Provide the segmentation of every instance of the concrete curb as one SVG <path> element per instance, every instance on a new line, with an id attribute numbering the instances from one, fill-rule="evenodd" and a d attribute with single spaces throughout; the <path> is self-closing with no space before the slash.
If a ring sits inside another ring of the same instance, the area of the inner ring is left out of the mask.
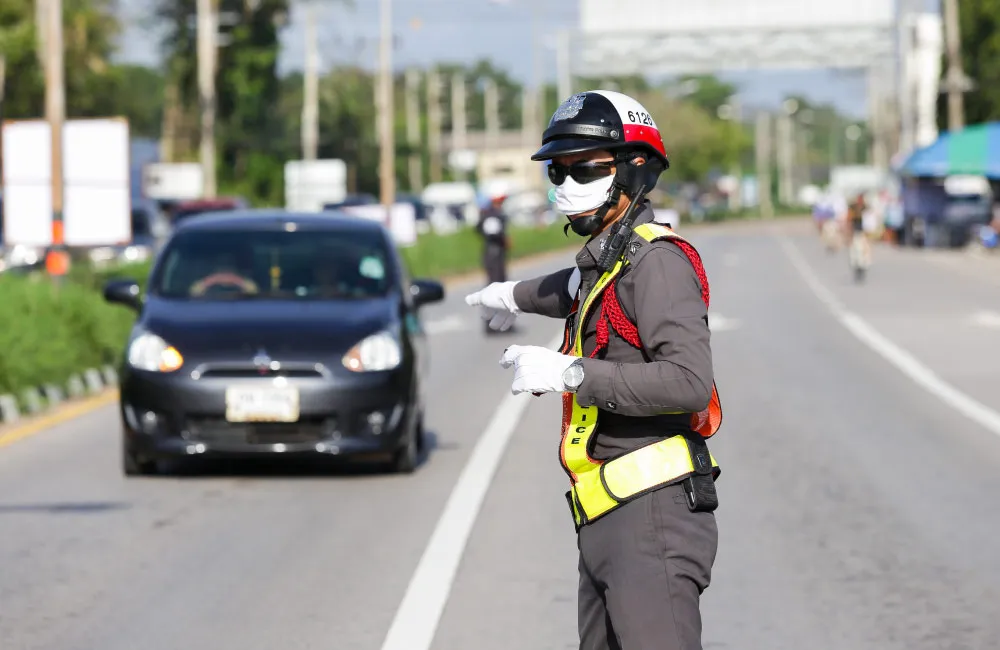
<path id="1" fill-rule="evenodd" d="M 108 389 L 117 387 L 118 379 L 116 370 L 110 364 L 98 368 L 90 368 L 69 377 L 64 384 L 47 383 L 42 386 L 26 389 L 18 396 L 11 394 L 0 394 L 0 424 L 14 424 L 26 416 L 35 416 L 45 413 L 70 401 L 101 393 Z"/>

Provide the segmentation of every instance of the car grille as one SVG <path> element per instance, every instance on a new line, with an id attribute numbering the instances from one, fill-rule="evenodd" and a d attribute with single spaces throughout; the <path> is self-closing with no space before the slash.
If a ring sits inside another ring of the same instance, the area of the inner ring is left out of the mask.
<path id="1" fill-rule="evenodd" d="M 200 372 L 200 378 L 247 378 L 252 377 L 256 378 L 263 377 L 314 378 L 323 376 L 320 371 L 314 368 L 282 368 L 278 370 L 261 369 L 252 366 L 248 367 L 222 367 L 210 368 Z"/>
<path id="2" fill-rule="evenodd" d="M 189 418 L 183 437 L 191 441 L 215 444 L 292 444 L 318 442 L 334 435 L 337 429 L 336 422 L 333 418 L 303 420 L 293 423 L 230 423 L 223 419 Z"/>

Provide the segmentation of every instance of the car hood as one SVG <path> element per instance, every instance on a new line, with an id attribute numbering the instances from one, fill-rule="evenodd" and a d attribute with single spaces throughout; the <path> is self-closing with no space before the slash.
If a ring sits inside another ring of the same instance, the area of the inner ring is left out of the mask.
<path id="1" fill-rule="evenodd" d="M 193 353 L 215 357 L 233 353 L 251 355 L 262 348 L 273 356 L 280 354 L 313 356 L 319 354 L 345 352 L 365 337 L 383 329 L 395 327 L 398 319 L 397 302 L 390 298 L 343 301 L 215 301 L 211 302 L 153 299 L 146 304 L 141 321 L 145 329 L 160 336 L 187 355 Z"/>

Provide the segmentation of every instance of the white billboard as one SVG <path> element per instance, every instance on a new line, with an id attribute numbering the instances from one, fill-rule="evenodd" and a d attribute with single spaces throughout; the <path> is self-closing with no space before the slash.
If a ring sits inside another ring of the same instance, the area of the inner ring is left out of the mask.
<path id="1" fill-rule="evenodd" d="M 577 56 L 579 74 L 590 76 L 640 74 L 709 73 L 728 70 L 765 69 L 864 68 L 894 56 L 896 40 L 895 0 L 702 0 L 615 0 L 613 11 L 606 0 L 579 0 L 579 42 L 586 43 Z"/>
<path id="2" fill-rule="evenodd" d="M 143 193 L 145 197 L 156 200 L 184 201 L 201 199 L 204 195 L 204 177 L 201 165 L 197 163 L 164 163 L 158 162 L 148 164 L 143 167 L 142 178 Z"/>
<path id="3" fill-rule="evenodd" d="M 895 22 L 895 0 L 780 0 L 614 0 L 613 4 L 605 0 L 580 0 L 580 28 L 583 32 L 595 34 L 616 32 L 643 33 L 664 33 L 760 30 L 775 31 L 820 30 L 841 27 L 891 27 Z"/>
<path id="4" fill-rule="evenodd" d="M 68 246 L 98 246 L 128 243 L 132 239 L 129 128 L 125 118 L 67 120 L 63 129 L 63 203 L 64 243 Z M 48 123 L 43 120 L 6 121 L 3 125 L 3 145 L 4 241 L 6 245 L 47 246 L 52 245 L 52 210 L 51 135 Z"/>
<path id="5" fill-rule="evenodd" d="M 392 205 L 390 211 L 390 218 L 387 222 L 385 208 L 382 204 L 352 206 L 341 208 L 339 210 L 357 217 L 369 219 L 381 223 L 389 229 L 396 244 L 402 247 L 411 246 L 417 242 L 416 211 L 413 204 L 406 202 L 400 202 Z"/>
<path id="6" fill-rule="evenodd" d="M 322 210 L 324 204 L 341 203 L 346 197 L 346 178 L 347 174 L 346 163 L 339 159 L 326 159 L 309 161 L 299 160 L 287 161 L 284 168 L 285 200 L 286 209 L 293 211 L 317 212 Z"/>

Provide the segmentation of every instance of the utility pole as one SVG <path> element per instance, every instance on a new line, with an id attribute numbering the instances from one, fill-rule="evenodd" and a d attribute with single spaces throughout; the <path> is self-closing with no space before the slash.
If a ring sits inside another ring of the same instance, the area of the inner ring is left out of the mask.
<path id="1" fill-rule="evenodd" d="M 496 82 L 491 78 L 487 78 L 485 82 L 484 95 L 484 107 L 486 138 L 486 148 L 491 151 L 499 147 L 500 124 L 499 105 L 499 94 Z"/>
<path id="2" fill-rule="evenodd" d="M 869 131 L 871 135 L 870 146 L 870 159 L 874 167 L 883 169 L 888 167 L 885 138 L 885 122 L 884 105 L 882 99 L 882 84 L 884 80 L 880 69 L 873 64 L 868 70 L 868 91 L 870 107 L 869 120 Z"/>
<path id="3" fill-rule="evenodd" d="M 409 183 L 411 192 L 418 193 L 423 189 L 423 175 L 421 155 L 419 150 L 420 134 L 418 89 L 420 80 L 418 70 L 414 68 L 409 68 L 406 73 L 406 94 L 405 101 L 407 136 L 407 141 L 410 152 L 408 158 Z"/>
<path id="4" fill-rule="evenodd" d="M 914 148 L 915 134 L 914 87 L 913 80 L 914 56 L 914 33 L 915 29 L 914 16 L 911 0 L 899 0 L 898 42 L 900 43 L 900 59 L 898 73 L 899 84 L 897 97 L 900 123 L 900 144 L 897 151 L 908 153 Z"/>
<path id="5" fill-rule="evenodd" d="M 198 81 L 200 104 L 200 160 L 203 177 L 205 198 L 212 198 L 216 197 L 216 168 L 215 123 L 216 110 L 215 79 L 217 48 L 217 20 L 215 0 L 197 0 L 197 45 Z"/>
<path id="6" fill-rule="evenodd" d="M 731 206 L 733 210 L 740 211 L 743 207 L 743 179 L 742 154 L 734 166 L 733 175 L 737 182 L 737 188 L 732 197 Z M 743 107 L 741 99 L 737 95 L 733 95 L 729 102 L 732 110 L 732 116 L 733 124 L 742 132 L 744 128 L 743 119 Z"/>
<path id="7" fill-rule="evenodd" d="M 467 150 L 467 127 L 466 104 L 466 80 L 463 73 L 458 72 L 453 75 L 452 82 L 451 102 L 452 116 L 452 153 Z M 459 177 L 463 180 L 467 178 L 465 170 L 459 170 Z"/>
<path id="8" fill-rule="evenodd" d="M 0 52 L 0 125 L 2 125 L 4 118 L 4 100 L 5 90 L 6 68 L 6 57 Z M 0 179 L 3 179 L 3 163 L 2 156 L 0 156 Z M 0 151 L 2 151 L 2 129 L 0 129 Z M 0 235 L 2 235 L 2 230 L 0 230 Z"/>
<path id="9" fill-rule="evenodd" d="M 531 147 L 536 141 L 538 135 L 535 131 L 532 118 L 534 111 L 534 95 L 531 89 L 525 87 L 522 92 L 522 145 L 525 147 Z"/>
<path id="10" fill-rule="evenodd" d="M 948 98 L 948 123 L 950 131 L 956 131 L 964 128 L 964 107 L 963 88 L 964 74 L 962 69 L 961 52 L 961 40 L 959 18 L 958 0 L 942 0 L 944 16 L 947 62 L 948 69 L 946 79 Z"/>
<path id="11" fill-rule="evenodd" d="M 771 192 L 771 117 L 766 111 L 760 111 L 756 118 L 755 141 L 757 187 L 758 201 L 761 217 L 767 219 L 772 218 L 774 214 Z"/>
<path id="12" fill-rule="evenodd" d="M 791 117 L 786 112 L 779 115 L 777 126 L 777 136 L 779 171 L 779 199 L 783 205 L 790 205 L 793 201 L 794 197 L 793 180 L 792 176 L 793 170 L 793 126 Z"/>
<path id="13" fill-rule="evenodd" d="M 810 132 L 800 124 L 799 124 L 795 131 L 795 143 L 797 164 L 795 165 L 796 187 L 801 188 L 811 184 L 812 180 L 811 175 L 811 164 L 808 145 Z"/>
<path id="14" fill-rule="evenodd" d="M 44 68 L 47 57 L 47 41 L 48 23 L 47 11 L 50 5 L 50 0 L 36 0 L 35 5 L 36 47 L 36 54 L 41 65 Z"/>
<path id="15" fill-rule="evenodd" d="M 62 0 L 45 0 L 47 5 L 44 12 L 46 20 L 45 37 L 46 119 L 49 124 L 51 155 L 52 245 L 46 259 L 47 272 L 59 283 L 69 270 L 69 257 L 65 247 L 63 211 L 64 207 L 63 144 L 65 113 L 64 52 L 63 39 L 63 13 Z"/>
<path id="16" fill-rule="evenodd" d="M 557 70 L 558 102 L 564 101 L 570 97 L 572 93 L 572 77 L 570 43 L 570 35 L 568 29 L 561 29 L 557 36 Z"/>
<path id="17" fill-rule="evenodd" d="M 317 38 L 317 6 L 315 0 L 306 4 L 304 87 L 304 98 L 301 122 L 302 154 L 303 160 L 312 161 L 317 159 L 318 153 L 319 127 L 318 121 L 319 105 L 319 56 Z"/>
<path id="18" fill-rule="evenodd" d="M 429 178 L 431 183 L 438 183 L 442 181 L 441 136 L 442 131 L 441 78 L 437 69 L 432 69 L 427 76 L 428 132 L 429 168 Z"/>
<path id="19" fill-rule="evenodd" d="M 380 5 L 381 28 L 380 33 L 380 58 L 379 83 L 381 90 L 378 111 L 379 118 L 380 154 L 380 162 L 379 166 L 381 202 L 385 209 L 385 225 L 391 224 L 391 208 L 395 201 L 395 152 L 393 118 L 394 100 L 393 96 L 392 55 L 393 40 L 392 29 L 392 0 L 381 0 Z"/>
<path id="20" fill-rule="evenodd" d="M 532 132 L 537 131 L 545 101 L 542 86 L 541 32 L 540 30 L 541 12 L 543 0 L 533 0 L 532 5 L 531 31 L 532 63 L 532 75 L 531 86 L 533 95 L 529 117 Z"/>

